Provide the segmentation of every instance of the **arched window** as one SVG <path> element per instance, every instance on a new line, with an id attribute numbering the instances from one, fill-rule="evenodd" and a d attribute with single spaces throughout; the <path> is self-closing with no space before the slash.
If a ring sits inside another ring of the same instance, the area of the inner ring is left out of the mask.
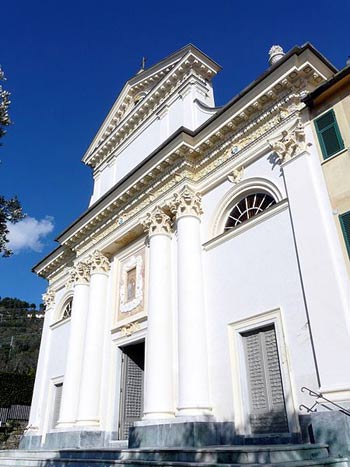
<path id="1" fill-rule="evenodd" d="M 62 320 L 67 319 L 71 317 L 72 307 L 73 297 L 71 297 L 67 299 L 62 308 L 60 315 L 60 320 Z"/>
<path id="2" fill-rule="evenodd" d="M 230 230 L 236 227 L 242 223 L 248 220 L 271 207 L 273 205 L 277 203 L 272 196 L 266 193 L 258 192 L 247 195 L 236 202 L 231 210 L 225 225 L 224 230 L 225 232 Z"/>

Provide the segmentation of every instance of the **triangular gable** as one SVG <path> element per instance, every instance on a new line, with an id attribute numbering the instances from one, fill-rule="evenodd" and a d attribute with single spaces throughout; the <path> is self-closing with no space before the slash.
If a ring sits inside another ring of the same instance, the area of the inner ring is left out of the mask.
<path id="1" fill-rule="evenodd" d="M 133 77 L 127 81 L 112 107 L 101 127 L 87 150 L 83 158 L 83 162 L 88 163 L 91 155 L 97 148 L 101 146 L 117 126 L 121 124 L 130 113 L 160 82 L 164 80 L 179 63 L 191 54 L 195 54 L 202 61 L 213 70 L 213 76 L 222 68 L 213 61 L 196 47 L 191 44 L 189 44 L 173 54 L 147 69 L 141 70 Z"/>

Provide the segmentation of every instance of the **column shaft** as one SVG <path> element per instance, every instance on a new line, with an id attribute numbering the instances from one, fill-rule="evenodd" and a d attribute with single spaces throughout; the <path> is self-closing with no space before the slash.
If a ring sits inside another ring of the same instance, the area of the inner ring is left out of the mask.
<path id="1" fill-rule="evenodd" d="M 83 365 L 80 392 L 80 397 L 78 413 L 78 425 L 98 425 L 100 420 L 100 395 L 103 351 L 104 329 L 106 310 L 106 299 L 108 275 L 109 264 L 107 259 L 100 252 L 95 252 L 92 260 L 89 300 L 88 313 Z M 100 262 L 102 257 L 103 264 L 96 264 L 96 256 Z"/>
<path id="2" fill-rule="evenodd" d="M 200 216 L 202 212 L 199 196 L 186 186 L 180 193 L 175 195 L 172 205 L 172 209 L 177 218 L 177 232 L 178 242 L 177 246 L 178 260 L 178 320 L 179 374 L 179 392 L 178 411 L 180 416 L 196 416 L 207 415 L 211 413 L 209 390 L 207 339 L 206 320 L 203 279 L 202 258 L 202 249 L 200 235 Z"/>
<path id="3" fill-rule="evenodd" d="M 89 301 L 89 277 L 88 266 L 80 263 L 75 274 L 79 275 L 75 277 L 76 283 L 74 289 L 74 295 L 72 307 L 71 323 L 66 368 L 64 376 L 64 380 L 62 398 L 59 422 L 59 426 L 67 426 L 75 423 L 78 413 L 80 385 L 81 381 L 84 352 L 84 348 Z"/>
<path id="4" fill-rule="evenodd" d="M 162 419 L 174 416 L 173 373 L 173 326 L 171 284 L 171 252 L 170 219 L 158 207 L 143 223 L 150 236 L 149 269 L 148 314 L 148 322 L 146 346 L 146 370 L 144 404 L 144 419 Z"/>

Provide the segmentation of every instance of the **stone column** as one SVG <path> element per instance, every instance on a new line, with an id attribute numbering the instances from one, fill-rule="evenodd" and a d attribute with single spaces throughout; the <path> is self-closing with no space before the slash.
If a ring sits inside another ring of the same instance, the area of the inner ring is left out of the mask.
<path id="1" fill-rule="evenodd" d="M 148 300 L 148 322 L 146 346 L 146 364 L 144 406 L 144 419 L 162 419 L 174 416 L 173 373 L 173 327 L 171 281 L 171 219 L 157 206 L 142 222 L 149 237 L 149 277 Z"/>
<path id="2" fill-rule="evenodd" d="M 72 280 L 74 284 L 74 292 L 71 317 L 70 334 L 68 347 L 66 368 L 64 376 L 64 380 L 60 416 L 58 424 L 60 427 L 69 426 L 75 423 L 78 413 L 80 383 L 81 381 L 87 318 L 88 314 L 89 296 L 90 266 L 80 261 L 75 267 L 72 273 Z"/>
<path id="3" fill-rule="evenodd" d="M 100 421 L 100 396 L 103 354 L 104 330 L 106 311 L 106 307 L 108 272 L 110 268 L 110 264 L 108 258 L 98 251 L 95 251 L 89 259 L 91 280 L 90 278 L 90 285 L 89 302 L 83 364 L 80 392 L 80 397 L 78 413 L 78 425 L 98 425 Z"/>
<path id="4" fill-rule="evenodd" d="M 350 355 L 350 329 L 349 325 L 350 313 L 350 285 L 328 194 L 319 158 L 313 139 L 311 128 L 304 128 L 298 120 L 291 128 L 283 132 L 277 140 L 270 143 L 281 162 L 287 193 L 305 295 L 311 332 L 322 393 L 328 393 L 330 398 L 350 399 L 350 371 L 344 366 L 345 356 Z"/>
<path id="5" fill-rule="evenodd" d="M 176 217 L 178 262 L 178 313 L 179 379 L 179 393 L 178 412 L 179 416 L 197 416 L 210 414 L 208 364 L 207 341 L 206 318 L 204 296 L 202 261 L 202 249 L 200 235 L 200 217 L 202 213 L 200 196 L 188 187 L 186 185 L 179 194 L 175 194 L 170 206 Z"/>
<path id="6" fill-rule="evenodd" d="M 45 308 L 45 315 L 43 329 L 41 339 L 40 349 L 38 361 L 34 388 L 29 420 L 28 428 L 34 430 L 40 430 L 43 428 L 44 402 L 46 401 L 45 394 L 47 390 L 48 379 L 47 374 L 48 363 L 49 357 L 51 336 L 50 327 L 53 317 L 55 301 L 55 292 L 49 289 L 42 297 Z"/>

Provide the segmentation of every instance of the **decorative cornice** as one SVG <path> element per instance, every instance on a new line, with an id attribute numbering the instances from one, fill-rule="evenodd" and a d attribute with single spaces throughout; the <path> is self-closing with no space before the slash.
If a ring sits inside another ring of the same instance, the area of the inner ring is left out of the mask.
<path id="1" fill-rule="evenodd" d="M 112 119 L 112 123 L 107 128 L 98 144 L 84 160 L 86 164 L 96 167 L 109 157 L 114 151 L 125 140 L 152 114 L 154 114 L 168 97 L 181 87 L 184 82 L 190 77 L 199 80 L 204 84 L 213 77 L 216 73 L 213 69 L 197 58 L 194 54 L 190 53 L 186 58 L 184 57 L 171 69 L 169 68 L 160 81 L 156 85 L 135 108 L 129 111 L 133 98 L 131 95 L 126 97 L 127 103 L 123 104 L 123 112 L 118 108 L 118 114 Z"/>
<path id="2" fill-rule="evenodd" d="M 178 193 L 175 193 L 169 203 L 169 207 L 172 212 L 176 217 L 176 219 L 186 216 L 191 216 L 200 217 L 203 212 L 201 205 L 201 199 L 200 195 L 187 186 L 184 186 L 182 190 Z"/>
<path id="3" fill-rule="evenodd" d="M 145 231 L 148 235 L 150 237 L 154 235 L 164 234 L 169 235 L 171 234 L 171 221 L 170 217 L 166 214 L 164 212 L 158 205 L 152 212 L 147 213 L 145 218 L 141 219 L 141 223 Z"/>
<path id="4" fill-rule="evenodd" d="M 69 253 L 79 255 L 93 248 L 102 240 L 118 231 L 125 228 L 124 224 L 131 220 L 135 220 L 152 204 L 163 199 L 175 189 L 180 182 L 187 181 L 199 182 L 222 168 L 223 164 L 242 156 L 242 152 L 275 132 L 276 127 L 284 125 L 296 115 L 305 106 L 299 99 L 307 84 L 310 87 L 318 85 L 323 78 L 308 61 L 299 70 L 292 68 L 288 75 L 275 82 L 266 92 L 253 99 L 249 105 L 236 111 L 208 135 L 203 129 L 197 143 L 186 136 L 163 160 L 153 167 L 123 192 L 118 194 L 83 225 L 73 231 L 70 236 L 62 241 L 67 253 L 41 269 L 40 274 L 46 277 L 56 277 L 57 273 L 62 274 L 63 267 L 67 262 Z"/>
<path id="5" fill-rule="evenodd" d="M 305 133 L 304 128 L 299 118 L 298 118 L 292 126 L 288 130 L 283 130 L 281 134 L 277 137 L 268 141 L 269 145 L 276 154 L 281 163 L 287 162 L 298 154 L 302 153 L 310 143 L 308 145 L 306 144 Z"/>
<path id="6" fill-rule="evenodd" d="M 91 275 L 97 273 L 106 273 L 109 271 L 110 267 L 110 262 L 108 258 L 98 250 L 95 250 L 91 256 L 88 259 L 87 263 L 90 267 L 90 273 Z"/>
<path id="7" fill-rule="evenodd" d="M 54 307 L 53 306 L 55 302 L 55 292 L 52 290 L 48 289 L 46 293 L 42 295 L 42 299 L 46 310 L 52 307 Z"/>

